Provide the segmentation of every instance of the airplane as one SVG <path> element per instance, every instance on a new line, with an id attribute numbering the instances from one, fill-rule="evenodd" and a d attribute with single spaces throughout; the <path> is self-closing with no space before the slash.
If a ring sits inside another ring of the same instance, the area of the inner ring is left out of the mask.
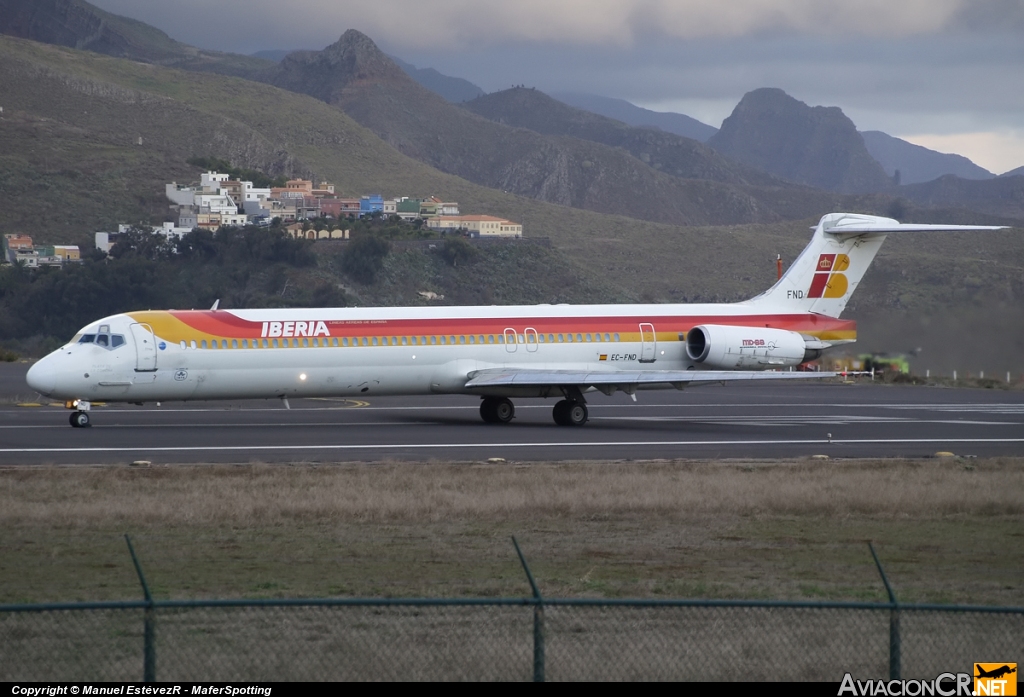
<path id="1" fill-rule="evenodd" d="M 974 677 L 981 678 L 990 678 L 999 679 L 1006 675 L 1011 674 L 1016 672 L 1016 667 L 1012 668 L 1008 665 L 1003 665 L 990 671 L 986 671 L 979 666 L 977 669 L 979 674 Z"/>
<path id="2" fill-rule="evenodd" d="M 73 427 L 89 427 L 91 403 L 281 398 L 289 409 L 288 398 L 394 395 L 465 394 L 480 396 L 480 416 L 487 423 L 508 423 L 516 416 L 512 398 L 560 398 L 553 408 L 553 419 L 560 426 L 583 426 L 589 417 L 585 394 L 625 392 L 635 401 L 637 390 L 676 388 L 731 380 L 804 379 L 835 375 L 784 370 L 816 358 L 827 349 L 856 341 L 856 322 L 839 318 L 887 234 L 914 231 L 969 231 L 1002 229 L 991 226 L 902 224 L 891 218 L 834 212 L 821 218 L 807 247 L 772 288 L 749 300 L 726 304 L 673 304 L 277 309 L 139 311 L 113 315 L 86 325 L 64 346 L 36 362 L 27 373 L 27 384 L 42 395 L 65 400 Z"/>

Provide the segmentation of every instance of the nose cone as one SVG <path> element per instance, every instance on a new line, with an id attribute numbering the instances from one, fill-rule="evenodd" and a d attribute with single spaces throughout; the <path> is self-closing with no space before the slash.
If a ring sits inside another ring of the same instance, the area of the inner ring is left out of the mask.
<path id="1" fill-rule="evenodd" d="M 56 371 L 53 366 L 53 362 L 44 358 L 33 365 L 29 370 L 26 376 L 27 383 L 31 388 L 44 395 L 48 395 L 54 391 L 56 386 Z"/>

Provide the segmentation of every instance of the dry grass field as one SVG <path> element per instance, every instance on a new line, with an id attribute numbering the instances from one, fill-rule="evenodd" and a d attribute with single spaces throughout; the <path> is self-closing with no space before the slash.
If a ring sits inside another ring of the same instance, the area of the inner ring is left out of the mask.
<path id="1" fill-rule="evenodd" d="M 126 467 L 33 467 L 0 469 L 0 603 L 137 598 L 140 592 L 122 535 L 130 532 L 155 595 L 163 598 L 381 596 L 521 596 L 530 593 L 509 538 L 515 534 L 546 596 L 819 599 L 884 600 L 885 594 L 864 541 L 873 540 L 901 600 L 1016 605 L 1024 603 L 1021 568 L 1024 557 L 1024 458 L 968 460 L 938 458 L 925 460 L 845 461 L 681 461 L 530 464 L 476 463 Z"/>

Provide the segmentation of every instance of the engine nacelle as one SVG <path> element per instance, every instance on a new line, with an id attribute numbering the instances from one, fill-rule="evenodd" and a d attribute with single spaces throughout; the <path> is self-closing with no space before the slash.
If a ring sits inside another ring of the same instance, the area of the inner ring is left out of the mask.
<path id="1" fill-rule="evenodd" d="M 821 353 L 820 348 L 811 348 L 804 336 L 796 332 L 778 329 L 720 325 L 701 325 L 690 330 L 686 337 L 686 351 L 689 358 L 710 368 L 726 370 L 733 369 L 759 370 L 795 366 L 818 357 Z"/>

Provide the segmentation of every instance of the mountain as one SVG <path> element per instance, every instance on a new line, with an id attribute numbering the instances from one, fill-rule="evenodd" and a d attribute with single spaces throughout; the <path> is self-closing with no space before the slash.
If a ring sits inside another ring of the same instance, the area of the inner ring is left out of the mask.
<path id="1" fill-rule="evenodd" d="M 551 93 L 552 97 L 571 106 L 623 122 L 632 126 L 657 128 L 664 131 L 702 142 L 705 142 L 719 130 L 684 114 L 669 112 L 658 112 L 637 106 L 625 100 L 582 93 L 559 92 Z"/>
<path id="2" fill-rule="evenodd" d="M 466 109 L 496 122 L 553 136 L 569 136 L 623 149 L 655 169 L 681 178 L 704 179 L 737 184 L 779 185 L 779 180 L 761 171 L 738 163 L 723 156 L 713 149 L 695 140 L 649 127 L 632 127 L 620 121 L 567 105 L 533 88 L 513 88 L 480 97 L 461 106 Z"/>
<path id="3" fill-rule="evenodd" d="M 279 62 L 287 55 L 298 50 L 305 50 L 303 49 L 268 49 L 255 52 L 250 54 L 252 57 L 277 63 Z"/>
<path id="4" fill-rule="evenodd" d="M 863 139 L 850 119 L 837 107 L 811 107 L 776 88 L 763 88 L 746 93 L 718 132 L 707 141 L 708 145 L 735 159 L 792 181 L 837 192 L 856 193 L 886 191 L 894 185 L 881 166 L 867 151 Z"/>
<path id="5" fill-rule="evenodd" d="M 388 56 L 394 61 L 414 80 L 424 87 L 438 94 L 448 101 L 454 103 L 459 103 L 469 101 L 486 94 L 480 87 L 465 79 L 447 76 L 432 68 L 419 68 L 394 56 Z"/>
<path id="6" fill-rule="evenodd" d="M 899 183 L 910 184 L 927 182 L 948 174 L 955 175 L 963 179 L 990 179 L 996 175 L 960 155 L 940 153 L 908 142 L 879 131 L 861 131 L 866 148 L 871 156 L 880 163 L 890 177 L 894 177 L 896 170 L 900 172 Z"/>
<path id="7" fill-rule="evenodd" d="M 985 180 L 973 180 L 963 179 L 953 175 L 945 175 L 937 179 L 927 182 L 901 186 L 898 191 L 900 195 L 919 205 L 927 207 L 960 208 L 975 211 L 983 211 L 991 215 L 1014 219 L 1024 219 L 1024 176 L 1003 176 Z"/>
<path id="8" fill-rule="evenodd" d="M 1008 171 L 998 176 L 1000 177 L 1007 177 L 1024 176 L 1024 166 Z"/>
<path id="9" fill-rule="evenodd" d="M 253 57 L 203 50 L 173 40 L 167 34 L 152 26 L 136 20 L 106 12 L 82 0 L 0 0 L 0 34 L 12 36 L 139 61 L 194 70 L 241 76 L 255 75 L 269 66 L 269 62 Z"/>
<path id="10" fill-rule="evenodd" d="M 318 52 L 297 52 L 285 57 L 268 81 L 281 88 L 310 95 L 336 106 L 403 153 L 439 169 L 489 187 L 568 206 L 674 224 L 738 223 L 780 219 L 780 213 L 734 184 L 707 180 L 686 180 L 657 171 L 620 148 L 562 135 L 552 136 L 493 122 L 454 105 L 415 82 L 365 35 L 350 29 L 334 44 Z M 787 217 L 803 217 L 825 202 L 814 192 L 789 193 Z"/>

